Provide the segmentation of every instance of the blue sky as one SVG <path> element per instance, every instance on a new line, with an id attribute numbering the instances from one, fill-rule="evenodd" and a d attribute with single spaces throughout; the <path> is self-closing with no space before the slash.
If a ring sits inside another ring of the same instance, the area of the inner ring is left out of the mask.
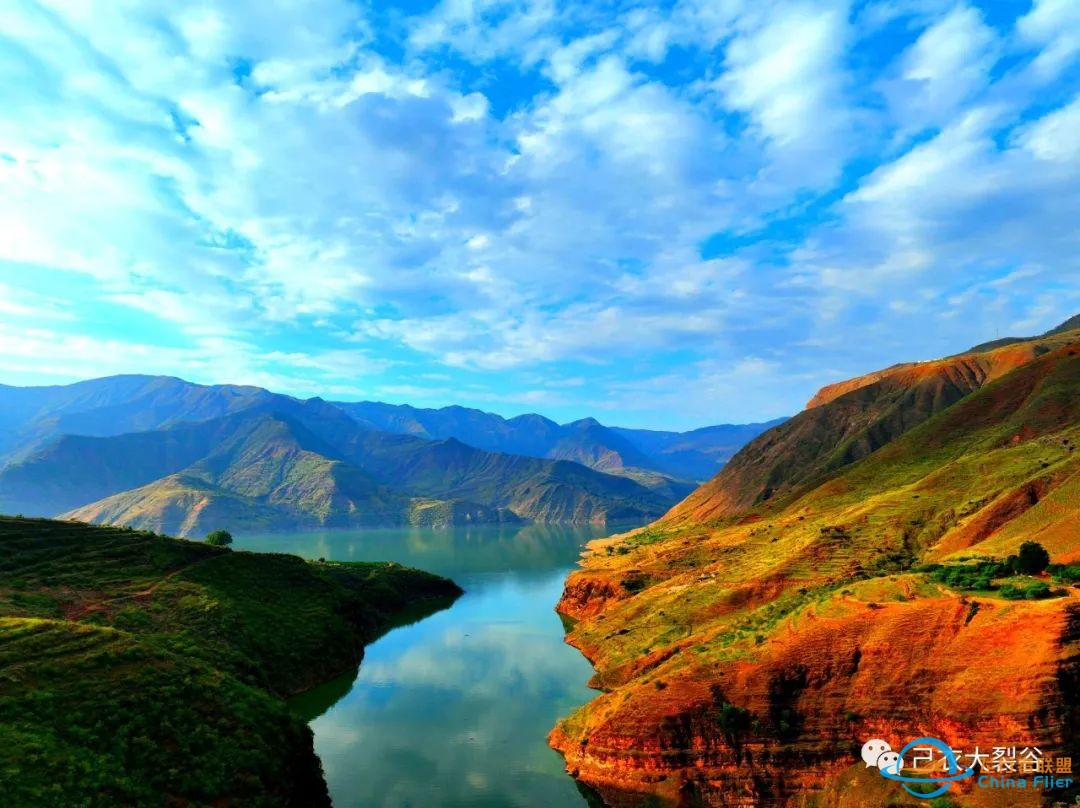
<path id="1" fill-rule="evenodd" d="M 562 421 L 591 414 L 608 423 L 671 429 L 793 414 L 821 384 L 901 361 L 945 355 L 996 335 L 1037 333 L 1080 311 L 1080 5 L 1074 0 L 972 3 L 925 0 L 680 0 L 674 3 L 453 0 L 391 4 L 320 0 L 204 0 L 194 3 L 13 0 L 0 13 L 0 382 L 54 383 L 121 372 L 167 373 L 202 382 L 244 382 L 300 395 L 478 407 L 507 414 L 536 410 Z"/>

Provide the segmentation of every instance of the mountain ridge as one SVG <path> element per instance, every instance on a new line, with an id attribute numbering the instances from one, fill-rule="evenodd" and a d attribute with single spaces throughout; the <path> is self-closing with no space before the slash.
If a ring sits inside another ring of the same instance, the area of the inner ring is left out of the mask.
<path id="1" fill-rule="evenodd" d="M 667 504 L 658 494 L 628 478 L 612 476 L 574 463 L 485 452 L 453 439 L 437 441 L 373 431 L 326 402 L 284 399 L 265 403 L 222 418 L 105 438 L 64 437 L 0 472 L 0 504 L 10 510 L 56 514 L 85 521 L 128 524 L 188 535 L 214 527 L 248 530 L 306 527 L 346 527 L 517 521 L 603 521 L 661 515 Z"/>

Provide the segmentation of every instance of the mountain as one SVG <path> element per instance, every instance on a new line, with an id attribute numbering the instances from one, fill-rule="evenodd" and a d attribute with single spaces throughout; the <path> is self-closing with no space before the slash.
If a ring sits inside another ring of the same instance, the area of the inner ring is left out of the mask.
<path id="1" fill-rule="evenodd" d="M 337 402 L 332 404 L 371 429 L 437 440 L 455 439 L 487 451 L 549 459 L 574 461 L 601 471 L 630 477 L 676 500 L 692 490 L 692 483 L 713 476 L 740 446 L 776 423 L 714 426 L 683 433 L 606 427 L 591 417 L 562 425 L 533 413 L 508 419 L 494 414 L 458 406 L 430 409 L 373 402 Z M 128 375 L 92 380 L 64 386 L 22 388 L 0 385 L 0 465 L 20 459 L 62 435 L 105 437 L 150 430 L 185 422 L 205 421 L 264 405 L 296 400 L 256 387 L 229 385 L 200 385 L 169 377 Z"/>
<path id="2" fill-rule="evenodd" d="M 732 424 L 710 426 L 682 433 L 612 427 L 614 433 L 625 438 L 654 459 L 655 468 L 685 479 L 702 481 L 714 476 L 746 443 L 788 419 L 780 418 L 768 422 L 738 425 Z"/>
<path id="3" fill-rule="evenodd" d="M 183 422 L 150 431 L 110 437 L 64 436 L 0 470 L 0 506 L 10 511 L 66 517 L 96 523 L 127 524 L 191 536 L 216 527 L 245 531 L 317 526 L 329 527 L 517 521 L 604 521 L 659 516 L 671 501 L 632 480 L 598 472 L 578 464 L 486 452 L 454 440 L 436 441 L 375 431 L 361 425 L 334 406 L 315 398 L 304 403 L 279 396 L 233 415 L 195 423 Z"/>
<path id="4" fill-rule="evenodd" d="M 433 410 L 374 403 L 330 403 L 318 398 L 302 401 L 254 387 L 192 384 L 172 377 L 120 376 L 55 387 L 19 388 L 0 385 L 0 505 L 10 511 L 46 516 L 61 514 L 86 521 L 131 524 L 189 536 L 214 525 L 250 531 L 301 527 L 500 522 L 524 518 L 539 521 L 602 521 L 656 516 L 694 489 L 685 479 L 713 474 L 739 446 L 768 425 L 720 426 L 682 433 L 609 428 L 590 418 L 561 426 L 536 414 L 509 419 L 459 406 Z"/>
<path id="5" fill-rule="evenodd" d="M 977 345 L 969 349 L 966 353 L 975 353 L 987 351 L 1013 344 L 1033 341 L 1040 337 L 1006 337 L 997 339 Z M 1054 328 L 1041 335 L 1042 338 L 1050 337 L 1070 331 L 1080 329 L 1080 315 L 1076 315 Z"/>
<path id="6" fill-rule="evenodd" d="M 811 401 L 806 410 L 747 444 L 723 470 L 672 510 L 667 520 L 707 521 L 738 513 L 743 509 L 817 485 L 833 473 L 865 457 L 989 383 L 1074 339 L 1075 332 L 1063 332 L 981 353 L 966 354 L 934 361 L 905 364 L 824 388 Z"/>
<path id="7" fill-rule="evenodd" d="M 4 806 L 289 805 L 329 808 L 330 800 L 310 730 L 284 699 L 357 669 L 364 647 L 395 625 L 444 608 L 462 592 L 452 581 L 395 564 L 310 563 L 292 555 L 240 552 L 133 531 L 0 516 L 0 770 Z"/>
<path id="8" fill-rule="evenodd" d="M 153 429 L 183 421 L 203 421 L 240 411 L 274 399 L 275 395 L 259 388 L 229 385 L 203 386 L 168 377 L 130 375 L 91 380 L 64 386 L 22 388 L 0 385 L 0 462 L 10 453 L 32 451 L 59 435 L 110 436 Z"/>
<path id="9" fill-rule="evenodd" d="M 607 804 L 751 805 L 879 808 L 901 798 L 896 786 L 859 761 L 860 746 L 871 737 L 898 745 L 927 734 L 968 750 L 1002 745 L 1001 737 L 1022 736 L 1024 744 L 1068 756 L 1078 747 L 1075 689 L 1080 681 L 1080 608 L 1072 582 L 1080 579 L 1080 329 L 1064 329 L 1033 339 L 932 362 L 910 363 L 824 390 L 811 408 L 748 443 L 718 475 L 650 527 L 595 543 L 581 570 L 569 576 L 559 611 L 573 619 L 568 639 L 592 661 L 601 695 L 560 723 L 549 737 L 570 771 L 601 793 Z M 1026 540 L 1040 543 L 1054 562 L 1047 575 L 1023 576 L 1009 560 Z M 1003 805 L 1000 795 L 967 782 L 952 793 L 965 806 Z M 1043 805 L 1045 795 L 1009 793 L 1008 805 Z"/>
<path id="10" fill-rule="evenodd" d="M 458 406 L 430 409 L 373 402 L 334 402 L 336 406 L 373 429 L 439 440 L 453 438 L 473 446 L 491 451 L 551 459 L 571 460 L 601 471 L 630 477 L 653 487 L 669 486 L 679 497 L 692 490 L 683 481 L 699 481 L 711 477 L 745 443 L 781 421 L 758 424 L 712 426 L 684 433 L 607 427 L 591 417 L 561 425 L 540 415 L 528 414 L 506 419 L 494 414 Z"/>

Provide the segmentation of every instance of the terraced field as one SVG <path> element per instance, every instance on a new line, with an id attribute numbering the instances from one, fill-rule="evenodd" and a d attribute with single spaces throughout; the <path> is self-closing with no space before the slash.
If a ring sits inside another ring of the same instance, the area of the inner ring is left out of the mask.
<path id="1" fill-rule="evenodd" d="M 0 789 L 5 807 L 150 805 L 313 806 L 330 804 L 308 728 L 287 710 L 282 697 L 300 692 L 358 664 L 365 644 L 399 621 L 413 619 L 452 600 L 461 591 L 450 581 L 394 564 L 311 564 L 293 556 L 245 553 L 138 532 L 51 521 L 0 517 Z"/>

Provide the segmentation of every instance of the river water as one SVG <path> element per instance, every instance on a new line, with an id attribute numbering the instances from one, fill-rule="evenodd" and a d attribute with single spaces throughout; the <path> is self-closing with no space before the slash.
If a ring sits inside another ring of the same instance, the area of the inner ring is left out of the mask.
<path id="1" fill-rule="evenodd" d="M 557 719 L 596 695 L 585 686 L 593 671 L 583 656 L 563 642 L 563 625 L 553 609 L 585 543 L 615 530 L 596 526 L 532 525 L 521 527 L 488 526 L 454 529 L 407 529 L 320 532 L 238 537 L 236 547 L 336 560 L 392 560 L 453 578 L 466 592 L 452 607 L 392 632 L 368 646 L 359 672 L 329 683 L 294 701 L 293 708 L 310 720 L 335 808 L 500 808 L 507 806 L 558 808 L 590 804 L 544 740 Z"/>

